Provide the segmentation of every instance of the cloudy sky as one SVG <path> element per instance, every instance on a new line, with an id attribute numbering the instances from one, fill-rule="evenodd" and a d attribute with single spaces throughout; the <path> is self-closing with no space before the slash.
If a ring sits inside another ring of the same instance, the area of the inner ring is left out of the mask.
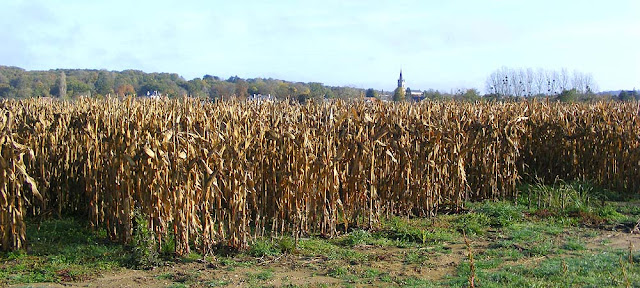
<path id="1" fill-rule="evenodd" d="M 287 80 L 390 90 L 395 87 L 398 71 L 402 68 L 409 87 L 413 89 L 430 89 L 483 88 L 488 75 L 500 67 L 562 69 L 591 73 L 601 90 L 640 88 L 640 0 L 583 1 L 454 0 L 448 1 L 399 0 L 395 1 L 362 0 L 282 1 L 171 1 L 1 0 L 0 10 L 0 65 L 18 66 L 30 70 L 45 70 L 59 68 L 85 68 L 114 70 L 135 69 L 147 72 L 176 72 L 187 80 L 209 74 L 225 78 L 235 75 L 243 78 L 268 77 Z"/>

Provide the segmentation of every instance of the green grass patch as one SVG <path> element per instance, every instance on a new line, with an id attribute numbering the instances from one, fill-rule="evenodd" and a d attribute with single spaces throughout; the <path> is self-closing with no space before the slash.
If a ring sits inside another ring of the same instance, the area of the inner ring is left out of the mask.
<path id="1" fill-rule="evenodd" d="M 336 266 L 329 269 L 327 275 L 331 277 L 338 278 L 340 279 L 345 277 L 346 276 L 350 275 L 350 273 L 347 268 L 340 266 Z"/>
<path id="2" fill-rule="evenodd" d="M 249 249 L 247 252 L 250 256 L 255 257 L 276 256 L 281 254 L 281 251 L 273 241 L 269 239 L 258 239 L 251 244 Z"/>
<path id="3" fill-rule="evenodd" d="M 585 245 L 582 241 L 575 239 L 570 238 L 569 240 L 568 238 L 562 247 L 562 248 L 566 250 L 577 251 L 584 250 L 586 249 Z"/>
<path id="4" fill-rule="evenodd" d="M 0 253 L 0 286 L 7 284 L 46 282 L 75 281 L 92 278 L 105 271 L 118 269 L 132 266 L 130 252 L 121 245 L 112 244 L 106 238 L 104 231 L 94 232 L 87 228 L 85 223 L 69 218 L 44 221 L 39 228 L 30 222 L 27 226 L 27 239 L 30 248 L 28 252 L 22 251 Z"/>
<path id="5" fill-rule="evenodd" d="M 262 271 L 256 272 L 248 272 L 247 274 L 247 278 L 251 281 L 267 281 L 273 278 L 274 277 L 274 273 L 272 269 L 267 269 Z"/>
<path id="6" fill-rule="evenodd" d="M 453 223 L 453 227 L 458 231 L 464 233 L 468 235 L 484 235 L 490 226 L 492 220 L 486 214 L 478 213 L 467 213 L 465 214 L 457 215 Z"/>
<path id="7" fill-rule="evenodd" d="M 412 250 L 407 252 L 404 256 L 404 263 L 407 264 L 416 264 L 421 265 L 428 261 L 428 254 L 423 250 L 418 250 L 414 249 Z"/>
<path id="8" fill-rule="evenodd" d="M 506 227 L 514 223 L 519 222 L 523 219 L 523 208 L 517 206 L 512 203 L 504 201 L 485 201 L 478 204 L 472 204 L 472 211 L 486 215 L 489 219 L 489 224 L 493 227 Z"/>
<path id="9" fill-rule="evenodd" d="M 205 288 L 206 287 L 222 287 L 227 286 L 231 284 L 231 281 L 225 280 L 211 280 L 204 283 Z"/>
<path id="10" fill-rule="evenodd" d="M 632 265 L 626 260 L 627 252 L 620 250 L 578 256 L 545 258 L 539 262 L 526 265 L 506 265 L 498 266 L 480 261 L 476 262 L 476 287 L 625 287 L 628 283 L 629 287 L 638 287 L 640 283 L 640 266 L 635 261 Z M 463 287 L 468 286 L 469 264 L 465 262 L 458 266 L 456 275 L 440 284 L 455 287 Z M 640 259 L 640 255 L 636 254 L 634 258 Z"/>

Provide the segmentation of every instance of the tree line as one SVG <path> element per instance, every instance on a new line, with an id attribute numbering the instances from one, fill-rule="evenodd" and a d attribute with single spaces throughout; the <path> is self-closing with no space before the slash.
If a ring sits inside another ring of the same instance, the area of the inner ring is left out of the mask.
<path id="1" fill-rule="evenodd" d="M 175 73 L 147 73 L 137 70 L 114 71 L 83 69 L 59 69 L 44 71 L 29 71 L 16 67 L 0 66 L 0 98 L 24 98 L 37 97 L 72 98 L 80 96 L 102 97 L 107 95 L 118 96 L 138 95 L 143 96 L 156 91 L 167 97 L 181 97 L 185 95 L 212 100 L 234 98 L 247 98 L 255 94 L 270 95 L 275 99 L 292 100 L 304 102 L 310 99 L 339 98 L 347 99 L 360 97 L 364 96 L 364 90 L 351 87 L 337 87 L 327 86 L 317 82 L 304 83 L 262 78 L 244 79 L 234 76 L 224 80 L 217 76 L 205 75 L 201 78 L 187 80 Z"/>
<path id="2" fill-rule="evenodd" d="M 516 69 L 504 67 L 496 70 L 487 77 L 485 84 L 486 93 L 483 98 L 492 99 L 520 99 L 532 97 L 540 97 L 549 98 L 565 102 L 604 100 L 614 100 L 627 101 L 640 100 L 640 94 L 635 89 L 630 91 L 622 90 L 613 94 L 611 92 L 605 93 L 598 93 L 598 87 L 592 75 L 575 70 L 570 73 L 565 67 L 559 71 L 555 70 L 547 70 L 540 68 L 535 70 L 531 68 L 523 69 L 524 68 Z"/>
<path id="3" fill-rule="evenodd" d="M 574 89 L 577 94 L 595 94 L 597 91 L 597 86 L 591 74 L 587 74 L 577 71 L 569 72 L 565 67 L 559 71 L 553 70 L 546 70 L 541 68 L 534 70 L 533 68 L 521 69 L 516 69 L 504 67 L 490 74 L 486 81 L 486 88 L 487 94 L 495 95 L 501 97 L 521 97 L 544 96 L 554 96 L 559 95 L 564 91 L 569 91 Z"/>
<path id="4" fill-rule="evenodd" d="M 137 70 L 114 71 L 83 69 L 59 69 L 44 71 L 29 71 L 16 67 L 0 66 L 0 98 L 16 98 L 49 97 L 68 99 L 80 96 L 99 97 L 110 95 L 114 96 L 143 95 L 156 91 L 167 97 L 180 97 L 186 95 L 203 99 L 218 100 L 233 98 L 245 99 L 254 95 L 270 95 L 274 99 L 303 102 L 313 99 L 352 99 L 366 96 L 397 101 L 408 101 L 415 100 L 409 88 L 386 92 L 370 88 L 366 90 L 352 87 L 331 87 L 318 82 L 292 82 L 274 79 L 253 78 L 245 79 L 234 76 L 224 79 L 217 76 L 205 75 L 201 78 L 187 80 L 175 73 L 147 73 Z M 515 69 L 503 67 L 490 74 L 486 81 L 485 94 L 474 88 L 453 89 L 447 92 L 430 89 L 422 91 L 417 100 L 443 100 L 447 99 L 471 101 L 486 100 L 516 100 L 531 97 L 549 97 L 562 101 L 587 101 L 597 99 L 607 99 L 607 96 L 596 95 L 597 85 L 591 75 L 575 71 L 570 74 L 566 68 L 559 71 L 539 69 Z M 609 98 L 623 100 L 640 100 L 640 94 L 635 91 L 621 91 L 619 95 L 614 95 Z"/>

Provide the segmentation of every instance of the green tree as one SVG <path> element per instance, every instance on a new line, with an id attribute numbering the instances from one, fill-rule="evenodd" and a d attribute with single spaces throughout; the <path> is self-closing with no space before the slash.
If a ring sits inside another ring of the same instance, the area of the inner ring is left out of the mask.
<path id="1" fill-rule="evenodd" d="M 94 85 L 97 93 L 101 95 L 106 95 L 114 92 L 115 79 L 114 78 L 109 72 L 105 71 L 100 71 Z"/>
<path id="2" fill-rule="evenodd" d="M 207 74 L 203 76 L 203 80 L 209 82 L 213 83 L 214 82 L 222 80 L 217 76 L 214 76 Z"/>
<path id="3" fill-rule="evenodd" d="M 401 87 L 399 87 L 395 89 L 393 96 L 393 101 L 404 101 L 406 100 L 406 96 L 405 92 L 407 92 Z"/>
<path id="4" fill-rule="evenodd" d="M 312 97 L 308 94 L 304 93 L 303 94 L 299 94 L 297 97 L 297 101 L 302 104 L 306 103 Z"/>
<path id="5" fill-rule="evenodd" d="M 637 93 L 635 90 L 631 91 L 627 91 L 623 90 L 619 93 L 618 98 L 621 101 L 630 101 L 637 100 Z"/>
<path id="6" fill-rule="evenodd" d="M 314 82 L 310 82 L 309 85 L 310 93 L 309 93 L 311 98 L 320 99 L 326 98 L 325 97 L 327 93 L 326 89 L 323 85 L 322 83 Z"/>
<path id="7" fill-rule="evenodd" d="M 12 94 L 11 93 L 12 89 L 10 85 L 6 83 L 0 83 L 0 98 L 5 98 L 10 97 L 8 96 Z"/>
<path id="8" fill-rule="evenodd" d="M 375 89 L 371 88 L 370 88 L 366 90 L 366 97 L 371 98 L 377 98 L 379 97 L 378 93 Z"/>
<path id="9" fill-rule="evenodd" d="M 91 87 L 86 83 L 82 81 L 75 78 L 70 77 L 67 82 L 67 94 L 72 96 L 81 95 L 90 96 L 91 94 Z"/>
<path id="10" fill-rule="evenodd" d="M 249 95 L 260 94 L 261 94 L 259 89 L 257 85 L 253 84 L 251 86 L 250 84 L 248 91 Z"/>
<path id="11" fill-rule="evenodd" d="M 289 87 L 290 87 L 287 83 L 283 82 L 279 84 L 275 90 L 276 97 L 279 99 L 288 99 L 290 96 Z"/>
<path id="12" fill-rule="evenodd" d="M 563 90 L 558 96 L 558 100 L 562 102 L 570 103 L 574 102 L 578 100 L 578 93 L 576 89 L 575 88 L 573 89 L 567 90 Z"/>
<path id="13" fill-rule="evenodd" d="M 479 100 L 481 98 L 480 93 L 477 89 L 467 89 L 462 96 L 463 99 L 471 102 Z"/>
<path id="14" fill-rule="evenodd" d="M 430 89 L 425 91 L 424 92 L 425 99 L 426 98 L 430 100 L 442 100 L 443 96 L 442 95 L 438 90 Z"/>
<path id="15" fill-rule="evenodd" d="M 205 86 L 207 85 L 207 82 L 199 78 L 195 78 L 191 80 L 186 82 L 181 82 L 181 87 L 187 91 L 187 95 L 191 96 L 192 97 L 205 98 L 208 96 L 206 92 Z"/>

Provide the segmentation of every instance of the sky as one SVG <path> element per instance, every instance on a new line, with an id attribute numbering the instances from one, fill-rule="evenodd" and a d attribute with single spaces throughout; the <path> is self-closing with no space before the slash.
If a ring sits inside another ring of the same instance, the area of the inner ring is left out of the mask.
<path id="1" fill-rule="evenodd" d="M 46 70 L 60 68 L 78 68 L 178 73 L 188 80 L 208 74 L 226 78 L 236 75 L 242 78 L 272 78 L 298 82 L 321 82 L 327 85 L 390 90 L 396 87 L 399 70 L 403 70 L 407 85 L 414 90 L 477 88 L 483 91 L 487 77 L 494 71 L 503 67 L 578 71 L 592 74 L 601 91 L 640 88 L 640 0 L 585 1 L 559 0 L 461 0 L 439 1 L 409 0 L 383 1 L 372 0 L 274 1 L 238 1 L 58 0 L 3 0 L 0 4 L 0 65 L 16 66 L 31 70 Z"/>

